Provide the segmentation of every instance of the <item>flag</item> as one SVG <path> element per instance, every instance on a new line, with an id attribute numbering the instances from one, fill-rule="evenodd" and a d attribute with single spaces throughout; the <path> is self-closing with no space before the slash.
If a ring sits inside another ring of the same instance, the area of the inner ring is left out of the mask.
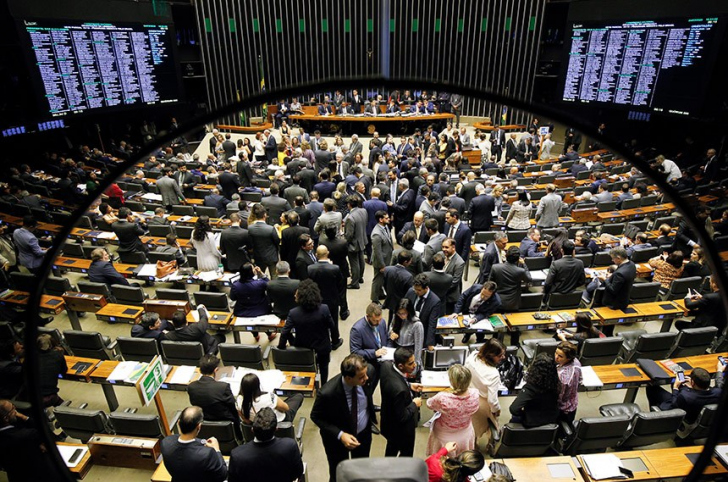
<path id="1" fill-rule="evenodd" d="M 245 112 L 242 110 L 239 112 L 239 116 L 240 126 L 247 126 Z M 239 88 L 236 92 L 236 98 L 238 103 L 241 102 L 241 96 Z"/>
<path id="2" fill-rule="evenodd" d="M 264 76 L 262 56 L 260 54 L 258 57 L 259 68 L 260 82 L 260 86 L 261 92 L 265 92 L 265 81 Z M 262 110 L 263 117 L 265 122 L 267 119 L 268 112 L 267 103 L 263 103 Z"/>
<path id="3" fill-rule="evenodd" d="M 503 106 L 502 110 L 501 119 L 501 125 L 505 125 L 507 122 L 507 113 L 508 109 L 507 106 Z"/>

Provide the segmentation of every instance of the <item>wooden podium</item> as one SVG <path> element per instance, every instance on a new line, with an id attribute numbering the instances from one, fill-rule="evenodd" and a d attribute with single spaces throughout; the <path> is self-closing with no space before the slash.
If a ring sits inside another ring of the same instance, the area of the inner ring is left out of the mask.
<path id="1" fill-rule="evenodd" d="M 144 308 L 145 312 L 155 312 L 159 314 L 160 318 L 167 320 L 171 320 L 174 313 L 179 311 L 185 314 L 189 313 L 191 309 L 189 301 L 173 300 L 162 300 L 157 299 L 153 300 L 144 300 Z"/>
<path id="2" fill-rule="evenodd" d="M 88 443 L 89 448 L 94 464 L 98 465 L 133 468 L 155 471 L 158 463 L 161 458 L 160 440 L 155 438 L 132 437 L 102 434 L 94 434 Z"/>

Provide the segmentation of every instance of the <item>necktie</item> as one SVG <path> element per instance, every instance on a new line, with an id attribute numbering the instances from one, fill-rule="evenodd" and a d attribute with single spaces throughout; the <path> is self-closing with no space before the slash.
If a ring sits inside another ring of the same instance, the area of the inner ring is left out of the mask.
<path id="1" fill-rule="evenodd" d="M 312 251 L 309 251 L 309 255 L 311 259 L 315 264 L 316 260 L 315 256 Z"/>
<path id="2" fill-rule="evenodd" d="M 355 435 L 357 434 L 358 424 L 358 386 L 354 386 L 351 391 L 351 412 L 350 414 L 351 418 L 352 434 Z"/>
<path id="3" fill-rule="evenodd" d="M 377 349 L 381 348 L 381 337 L 377 327 L 373 327 L 373 329 L 377 344 Z"/>
<path id="4" fill-rule="evenodd" d="M 448 236 L 449 238 L 454 239 L 456 228 L 455 230 L 455 225 L 451 225 L 450 231 Z"/>
<path id="5" fill-rule="evenodd" d="M 421 229 L 420 227 L 416 227 L 415 230 L 416 235 L 416 239 L 419 240 L 420 238 L 420 233 Z"/>
<path id="6" fill-rule="evenodd" d="M 415 305 L 415 311 L 419 313 L 421 310 L 424 303 L 424 299 L 422 297 L 418 297 L 418 299 Z"/>

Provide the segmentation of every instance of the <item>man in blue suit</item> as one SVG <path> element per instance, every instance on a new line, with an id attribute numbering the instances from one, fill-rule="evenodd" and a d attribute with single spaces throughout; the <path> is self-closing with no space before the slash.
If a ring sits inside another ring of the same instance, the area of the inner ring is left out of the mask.
<path id="1" fill-rule="evenodd" d="M 408 290 L 404 297 L 411 301 L 415 309 L 415 313 L 422 322 L 424 330 L 424 344 L 429 350 L 433 350 L 438 337 L 436 335 L 437 319 L 442 315 L 443 307 L 440 299 L 429 287 L 430 280 L 427 274 L 421 273 L 414 278 L 413 287 Z M 393 327 L 393 331 L 399 333 L 399 327 Z M 399 323 L 399 317 L 394 318 Z"/>
<path id="2" fill-rule="evenodd" d="M 371 198 L 363 202 L 363 208 L 367 211 L 368 217 L 366 232 L 367 238 L 368 240 L 366 250 L 366 257 L 369 262 L 371 259 L 371 235 L 373 230 L 377 223 L 375 215 L 377 211 L 383 211 L 387 212 L 388 208 L 387 204 L 380 199 L 381 192 L 380 189 L 375 187 L 371 191 Z"/>
<path id="3" fill-rule="evenodd" d="M 464 261 L 469 259 L 470 248 L 472 237 L 472 232 L 469 227 L 460 221 L 460 214 L 457 209 L 452 208 L 447 211 L 445 218 L 447 231 L 446 232 L 447 237 L 454 239 L 456 246 L 456 251 Z"/>
<path id="4" fill-rule="evenodd" d="M 324 104 L 318 106 L 318 114 L 322 116 L 327 115 L 332 115 L 333 112 L 331 107 L 328 102 L 324 102 Z"/>
<path id="5" fill-rule="evenodd" d="M 386 354 L 386 349 L 385 347 L 388 343 L 388 331 L 386 322 L 382 318 L 382 309 L 380 305 L 376 303 L 370 303 L 366 309 L 365 316 L 353 324 L 350 333 L 350 352 L 361 356 L 368 362 L 367 375 L 371 382 L 372 391 L 375 390 L 379 380 L 379 373 L 380 367 L 379 358 Z"/>

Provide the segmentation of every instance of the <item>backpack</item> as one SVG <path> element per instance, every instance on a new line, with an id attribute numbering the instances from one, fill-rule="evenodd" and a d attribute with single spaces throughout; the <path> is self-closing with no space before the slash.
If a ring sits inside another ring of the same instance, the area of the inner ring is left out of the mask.
<path id="1" fill-rule="evenodd" d="M 522 362 L 513 354 L 509 353 L 507 356 L 497 367 L 502 383 L 509 391 L 514 390 L 517 385 L 523 380 L 524 370 Z"/>

